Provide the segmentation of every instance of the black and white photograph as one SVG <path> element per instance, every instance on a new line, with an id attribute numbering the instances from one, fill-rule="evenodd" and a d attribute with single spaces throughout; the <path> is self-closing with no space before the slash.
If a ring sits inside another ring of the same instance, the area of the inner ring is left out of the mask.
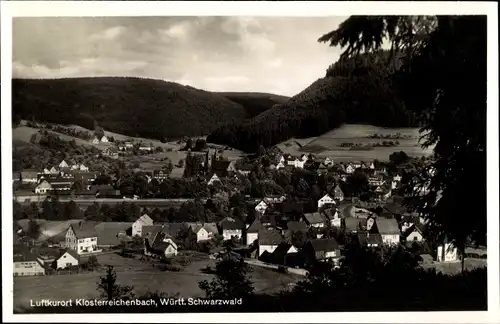
<path id="1" fill-rule="evenodd" d="M 9 320 L 50 320 L 47 314 L 69 321 L 79 321 L 94 313 L 93 320 L 110 322 L 146 319 L 151 313 L 164 322 L 176 314 L 196 315 L 198 321 L 227 321 L 223 314 L 236 313 L 231 321 L 254 321 L 253 314 L 260 313 L 260 320 L 301 321 L 353 321 L 371 321 L 362 314 L 380 314 L 379 321 L 391 322 L 392 314 L 400 314 L 399 321 L 416 321 L 423 311 L 427 320 L 490 323 L 499 321 L 498 102 L 498 28 L 496 3 L 441 3 L 441 8 L 427 3 L 393 3 L 403 10 L 383 11 L 384 5 L 353 3 L 346 10 L 341 3 L 297 2 L 197 3 L 189 8 L 186 2 L 150 3 L 116 6 L 82 2 L 30 6 L 14 2 L 2 4 L 2 190 L 3 300 L 9 302 Z M 111 313 L 131 313 L 118 318 Z"/>

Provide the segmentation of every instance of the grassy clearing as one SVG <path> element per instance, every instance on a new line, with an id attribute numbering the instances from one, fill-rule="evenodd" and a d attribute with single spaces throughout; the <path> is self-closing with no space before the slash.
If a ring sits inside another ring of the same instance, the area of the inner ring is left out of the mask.
<path id="1" fill-rule="evenodd" d="M 435 268 L 437 272 L 443 273 L 447 275 L 453 275 L 461 273 L 461 262 L 449 262 L 447 263 L 439 263 L 427 264 L 423 266 L 426 268 Z M 465 258 L 465 270 L 472 270 L 478 268 L 487 267 L 487 259 Z"/>
<path id="2" fill-rule="evenodd" d="M 121 257 L 114 253 L 97 256 L 100 265 L 113 265 L 117 273 L 117 282 L 122 285 L 133 285 L 135 293 L 139 295 L 150 291 L 159 291 L 173 295 L 177 293 L 186 298 L 190 297 L 203 296 L 203 292 L 198 288 L 198 282 L 202 280 L 211 280 L 213 275 L 201 273 L 201 269 L 207 266 L 215 267 L 215 261 L 209 259 L 208 255 L 196 252 L 188 252 L 174 258 L 173 264 L 179 265 L 179 258 L 187 258 L 190 262 L 178 272 L 161 271 L 159 268 L 160 262 Z M 28 307 L 30 300 L 48 299 L 59 300 L 82 298 L 95 298 L 98 294 L 96 288 L 97 281 L 104 272 L 102 270 L 98 272 L 67 275 L 58 275 L 35 277 L 14 277 L 14 307 Z M 273 292 L 280 291 L 290 283 L 297 282 L 301 277 L 288 274 L 281 274 L 269 269 L 265 269 L 258 267 L 251 267 L 250 277 L 254 284 L 256 292 Z"/>

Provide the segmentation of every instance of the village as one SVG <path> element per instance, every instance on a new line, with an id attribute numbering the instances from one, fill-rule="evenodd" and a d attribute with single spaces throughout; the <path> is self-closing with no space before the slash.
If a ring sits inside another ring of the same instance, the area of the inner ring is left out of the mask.
<path id="1" fill-rule="evenodd" d="M 217 260 L 227 256 L 239 258 L 250 264 L 277 269 L 281 271 L 305 275 L 307 266 L 319 261 L 332 261 L 337 265 L 341 263 L 343 246 L 351 239 L 361 246 L 373 248 L 402 245 L 414 249 L 429 263 L 458 262 L 460 257 L 456 248 L 446 241 L 427 245 L 424 218 L 406 208 L 403 203 L 403 181 L 404 167 L 378 161 L 335 163 L 330 157 L 318 158 L 311 154 L 293 156 L 271 149 L 243 161 L 229 161 L 223 158 L 220 150 L 205 148 L 199 151 L 188 150 L 184 176 L 192 179 L 205 189 L 206 196 L 187 198 L 151 197 L 146 194 L 124 194 L 117 183 L 96 184 L 103 173 L 91 170 L 82 163 L 69 163 L 64 160 L 57 165 L 49 165 L 42 170 L 26 170 L 14 175 L 13 182 L 31 186 L 32 193 L 14 197 L 18 204 L 27 208 L 42 209 L 55 201 L 76 205 L 78 218 L 43 219 L 44 212 L 37 212 L 35 217 L 14 220 L 14 276 L 33 276 L 57 273 L 71 273 L 71 269 L 90 269 L 99 257 L 107 253 L 139 253 L 142 258 L 169 260 L 188 251 L 204 252 L 207 258 Z M 82 210 L 98 203 L 116 206 L 126 204 L 135 205 L 135 211 L 124 221 L 86 217 Z M 257 179 L 256 173 L 261 173 L 263 169 L 276 173 L 287 173 L 299 178 L 295 189 L 275 190 L 278 185 L 264 173 Z M 171 180 L 168 170 L 140 171 L 148 185 L 161 186 Z M 189 204 L 198 206 L 204 216 L 193 219 L 192 215 L 171 217 L 173 207 L 182 209 Z M 133 142 L 117 142 L 115 150 L 123 152 L 134 148 Z M 257 182 L 265 187 L 256 191 Z M 92 140 L 106 142 L 106 138 Z M 272 185 L 267 191 L 265 185 Z"/>

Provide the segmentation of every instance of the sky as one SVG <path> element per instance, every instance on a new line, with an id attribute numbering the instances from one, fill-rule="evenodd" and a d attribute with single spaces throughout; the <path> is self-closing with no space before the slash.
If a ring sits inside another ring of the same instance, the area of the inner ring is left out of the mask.
<path id="1" fill-rule="evenodd" d="M 346 17 L 245 17 L 237 16 L 215 17 L 31 17 L 13 18 L 13 78 L 49 78 L 115 76 L 133 76 L 167 80 L 211 91 L 229 91 L 266 92 L 289 96 L 295 95 L 316 80 L 324 76 L 326 69 L 338 59 L 341 49 L 318 43 L 317 39 L 323 34 L 335 29 Z"/>

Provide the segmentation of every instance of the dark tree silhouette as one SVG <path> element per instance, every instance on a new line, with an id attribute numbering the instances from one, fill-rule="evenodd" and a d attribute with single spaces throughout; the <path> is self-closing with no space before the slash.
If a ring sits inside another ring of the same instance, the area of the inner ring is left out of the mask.
<path id="1" fill-rule="evenodd" d="M 116 284 L 116 273 L 113 266 L 108 265 L 106 270 L 106 274 L 102 276 L 97 284 L 97 289 L 101 294 L 101 298 L 104 298 L 108 300 L 123 299 L 128 299 L 134 297 L 133 291 L 133 287 L 129 286 L 124 286 Z"/>
<path id="2" fill-rule="evenodd" d="M 249 270 L 246 264 L 243 260 L 233 260 L 228 258 L 218 262 L 215 271 L 215 278 L 210 282 L 206 281 L 206 280 L 199 282 L 199 286 L 205 293 L 207 298 L 213 299 L 234 298 L 241 298 L 250 296 L 253 293 L 254 289 L 252 282 L 248 279 L 247 274 Z"/>

